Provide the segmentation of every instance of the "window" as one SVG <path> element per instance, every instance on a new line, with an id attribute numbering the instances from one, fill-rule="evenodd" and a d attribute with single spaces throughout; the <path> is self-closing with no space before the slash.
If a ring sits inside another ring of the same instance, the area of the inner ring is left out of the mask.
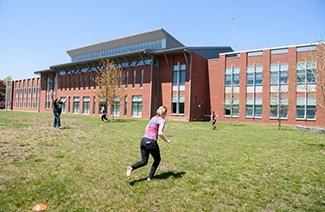
<path id="1" fill-rule="evenodd" d="M 297 76 L 296 80 L 297 84 L 301 85 L 310 84 L 316 84 L 315 72 L 316 66 L 316 62 L 298 62 L 297 65 L 297 70 L 296 74 Z"/>
<path id="2" fill-rule="evenodd" d="M 96 112 L 96 98 L 94 95 L 93 100 L 93 114 L 97 113 Z"/>
<path id="3" fill-rule="evenodd" d="M 28 85 L 27 94 L 27 107 L 30 108 L 31 106 L 31 85 Z"/>
<path id="4" fill-rule="evenodd" d="M 275 49 L 271 50 L 271 54 L 279 54 L 288 53 L 288 48 L 284 48 L 282 49 Z"/>
<path id="5" fill-rule="evenodd" d="M 136 70 L 134 70 L 133 73 L 133 80 L 132 87 L 135 88 L 136 82 Z"/>
<path id="6" fill-rule="evenodd" d="M 120 97 L 118 96 L 116 97 L 114 97 L 113 102 L 114 100 L 114 104 L 112 106 L 112 114 L 115 116 L 120 116 Z"/>
<path id="7" fill-rule="evenodd" d="M 178 63 L 178 65 L 174 65 L 173 68 L 173 91 L 181 91 L 185 90 L 186 71 L 186 66 L 187 65 Z"/>
<path id="8" fill-rule="evenodd" d="M 135 117 L 141 117 L 142 115 L 142 96 L 140 95 L 136 95 L 138 96 L 132 96 L 132 116 Z"/>
<path id="9" fill-rule="evenodd" d="M 6 101 L 5 105 L 6 109 L 9 109 L 10 108 L 11 98 L 12 93 L 11 95 L 12 82 L 10 81 L 8 81 L 6 87 L 7 85 L 6 89 L 7 87 L 6 92 L 6 97 L 5 101 Z"/>
<path id="10" fill-rule="evenodd" d="M 263 67 L 261 66 L 248 66 L 247 68 L 247 72 L 246 77 L 247 75 L 247 80 L 246 84 L 247 86 L 262 85 L 262 73 Z"/>
<path id="11" fill-rule="evenodd" d="M 84 79 L 83 88 L 85 91 L 86 87 L 87 77 L 88 76 L 84 75 Z"/>
<path id="12" fill-rule="evenodd" d="M 144 80 L 144 71 L 142 68 L 141 73 L 140 84 L 140 88 L 144 87 L 143 86 Z"/>
<path id="13" fill-rule="evenodd" d="M 122 72 L 119 72 L 118 83 L 118 88 L 120 89 L 121 88 L 122 80 Z"/>
<path id="14" fill-rule="evenodd" d="M 89 96 L 85 96 L 84 98 L 83 96 L 83 114 L 89 114 L 90 108 L 90 97 Z"/>
<path id="15" fill-rule="evenodd" d="M 226 98 L 225 101 L 225 116 L 236 117 L 240 116 L 239 115 L 239 98 Z"/>
<path id="16" fill-rule="evenodd" d="M 125 96 L 124 99 L 124 115 L 126 118 L 127 114 L 127 109 L 128 105 L 127 96 Z"/>
<path id="17" fill-rule="evenodd" d="M 316 99 L 314 98 L 297 98 L 296 103 L 296 118 L 299 119 L 315 119 L 316 117 Z"/>
<path id="18" fill-rule="evenodd" d="M 248 57 L 255 56 L 262 56 L 263 55 L 263 51 L 257 51 L 253 52 L 248 52 L 247 55 Z"/>
<path id="19" fill-rule="evenodd" d="M 129 87 L 128 86 L 129 76 L 129 71 L 126 71 L 125 82 L 125 88 Z"/>
<path id="20" fill-rule="evenodd" d="M 262 98 L 247 98 L 246 101 L 246 117 L 250 117 L 261 118 L 262 116 Z"/>
<path id="21" fill-rule="evenodd" d="M 95 90 L 97 85 L 96 80 L 96 75 L 94 75 L 93 80 L 94 84 L 94 88 Z"/>
<path id="22" fill-rule="evenodd" d="M 75 88 L 72 90 L 76 90 L 77 82 L 77 76 L 74 76 L 74 84 L 73 88 Z"/>
<path id="23" fill-rule="evenodd" d="M 36 108 L 39 108 L 39 102 L 40 104 L 39 99 L 40 98 L 36 98 L 36 102 L 35 105 L 36 103 Z M 40 83 L 37 87 L 37 93 L 39 96 L 40 92 Z"/>
<path id="24" fill-rule="evenodd" d="M 27 91 L 26 86 L 25 84 L 23 87 L 23 108 L 27 107 L 26 106 L 26 95 Z"/>
<path id="25" fill-rule="evenodd" d="M 66 111 L 66 103 L 64 104 L 62 104 L 62 113 L 65 113 Z M 65 102 L 66 98 L 67 97 L 61 97 L 61 101 L 64 102 Z"/>
<path id="26" fill-rule="evenodd" d="M 239 76 L 240 68 L 233 67 L 231 68 L 226 68 L 225 85 L 228 86 L 239 86 L 240 80 Z"/>
<path id="27" fill-rule="evenodd" d="M 246 85 L 254 85 L 254 73 L 247 73 L 246 79 L 247 77 L 247 81 Z"/>
<path id="28" fill-rule="evenodd" d="M 74 97 L 73 100 L 73 113 L 75 114 L 79 114 L 80 99 L 80 97 Z"/>
<path id="29" fill-rule="evenodd" d="M 225 55 L 227 59 L 228 58 L 240 58 L 240 53 L 230 53 Z"/>
<path id="30" fill-rule="evenodd" d="M 183 96 L 178 96 L 180 97 L 174 96 L 172 98 L 172 115 L 184 115 L 184 107 L 185 97 Z"/>
<path id="31" fill-rule="evenodd" d="M 47 88 L 45 103 L 45 107 L 46 109 L 50 109 L 50 94 L 52 87 L 52 83 L 53 83 L 51 78 L 48 78 L 47 81 L 47 85 L 46 90 Z"/>
<path id="32" fill-rule="evenodd" d="M 91 84 L 92 80 L 92 76 L 90 74 L 89 76 L 88 87 L 89 91 L 91 88 L 91 86 L 92 82 Z"/>
<path id="33" fill-rule="evenodd" d="M 271 85 L 280 85 L 288 84 L 288 64 L 271 64 L 270 70 L 271 72 Z"/>
<path id="34" fill-rule="evenodd" d="M 309 46 L 305 46 L 297 47 L 296 50 L 297 52 L 312 51 L 316 50 L 316 45 L 313 45 Z"/>
<path id="35" fill-rule="evenodd" d="M 64 86 L 64 82 L 65 82 L 63 77 L 60 77 L 61 80 L 60 81 L 61 86 L 60 84 L 60 89 L 62 92 L 62 90 Z"/>
<path id="36" fill-rule="evenodd" d="M 32 91 L 31 102 L 31 106 L 32 108 L 36 108 L 35 102 L 36 90 L 36 85 L 34 85 L 36 84 L 32 85 L 32 89 L 31 93 Z"/>
<path id="37" fill-rule="evenodd" d="M 22 107 L 23 103 L 23 87 L 21 84 L 20 87 L 19 94 L 20 92 L 19 99 L 19 107 Z M 48 98 L 50 99 L 50 96 L 49 98 L 50 94 L 50 90 L 48 93 Z M 50 104 L 50 100 L 49 101 L 49 106 Z M 52 80 L 51 81 L 52 83 Z"/>
<path id="38" fill-rule="evenodd" d="M 287 118 L 288 114 L 288 98 L 283 98 L 279 99 L 278 97 L 271 97 L 270 100 L 270 118 L 279 118 L 279 117 L 283 118 Z"/>

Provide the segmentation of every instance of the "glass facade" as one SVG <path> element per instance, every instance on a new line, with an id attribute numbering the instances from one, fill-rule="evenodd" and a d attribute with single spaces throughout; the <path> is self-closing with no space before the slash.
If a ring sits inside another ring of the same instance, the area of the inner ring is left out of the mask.
<path id="1" fill-rule="evenodd" d="M 71 62 L 75 62 L 80 61 L 103 57 L 113 55 L 122 54 L 139 50 L 152 49 L 162 49 L 166 47 L 165 44 L 165 40 L 167 39 L 162 39 L 158 40 L 152 41 L 147 42 L 129 45 L 100 51 L 88 53 L 71 57 Z"/>
<path id="2" fill-rule="evenodd" d="M 105 67 L 101 67 L 93 65 L 89 67 L 72 68 L 68 68 L 62 67 L 60 71 L 58 72 L 60 76 L 68 75 L 72 75 L 76 73 L 81 73 L 94 72 L 105 69 L 103 68 Z M 125 68 L 134 67 L 138 66 L 149 65 L 153 62 L 151 58 L 143 58 L 143 59 L 127 61 L 121 61 L 120 63 L 116 64 L 115 63 L 116 67 L 121 68 Z M 95 79 L 93 79 L 89 78 L 89 86 L 91 86 L 92 82 L 94 82 Z M 69 86 L 71 90 L 72 83 L 72 80 L 71 78 Z"/>

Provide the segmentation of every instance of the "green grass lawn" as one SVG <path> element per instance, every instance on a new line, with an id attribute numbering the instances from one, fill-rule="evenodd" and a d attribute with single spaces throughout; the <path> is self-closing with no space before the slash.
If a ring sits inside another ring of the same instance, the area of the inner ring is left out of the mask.
<path id="1" fill-rule="evenodd" d="M 30 211 L 35 204 L 44 202 L 48 207 L 47 211 L 185 211 L 325 211 L 325 135 L 295 130 L 292 126 L 283 126 L 281 131 L 277 131 L 277 125 L 264 125 L 217 123 L 218 130 L 213 131 L 209 122 L 179 122 L 167 120 L 165 134 L 174 142 L 170 145 L 159 140 L 162 159 L 154 180 L 146 181 L 152 161 L 151 157 L 148 165 L 133 172 L 131 181 L 125 178 L 126 167 L 140 159 L 139 146 L 147 121 L 137 120 L 116 119 L 108 123 L 102 123 L 99 116 L 80 116 L 63 114 L 61 118 L 63 129 L 57 130 L 52 128 L 53 114 L 6 111 L 1 110 L 0 117 L 0 211 Z"/>

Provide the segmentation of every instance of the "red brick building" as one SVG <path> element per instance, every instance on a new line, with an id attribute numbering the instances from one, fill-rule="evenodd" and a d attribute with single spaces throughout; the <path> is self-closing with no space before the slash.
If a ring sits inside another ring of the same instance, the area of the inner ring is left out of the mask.
<path id="1" fill-rule="evenodd" d="M 209 60 L 208 65 L 209 76 L 210 76 L 211 108 L 216 111 L 219 121 L 228 121 L 253 123 L 278 123 L 278 118 L 281 117 L 281 123 L 291 125 L 324 126 L 324 109 L 317 103 L 324 103 L 324 99 L 320 87 L 320 82 L 316 80 L 315 71 L 318 68 L 324 67 L 324 62 L 314 57 L 317 51 L 323 48 L 323 44 L 309 44 L 307 45 L 302 45 L 265 49 L 220 54 L 220 58 Z"/>
<path id="2" fill-rule="evenodd" d="M 6 102 L 6 109 L 16 110 L 27 111 L 39 111 L 40 90 L 40 78 L 36 77 L 37 78 L 32 78 L 17 80 L 12 81 L 7 83 Z"/>
<path id="3" fill-rule="evenodd" d="M 168 118 L 179 120 L 203 120 L 210 111 L 208 64 L 208 59 L 218 57 L 219 53 L 232 51 L 231 47 L 186 47 L 163 29 L 152 31 L 122 38 L 67 51 L 72 61 L 68 63 L 50 66 L 49 69 L 34 72 L 39 75 L 39 107 L 31 109 L 41 112 L 52 112 L 50 93 L 54 91 L 57 97 L 68 98 L 63 109 L 63 113 L 73 114 L 94 115 L 99 114 L 101 104 L 96 95 L 96 84 L 94 80 L 97 76 L 96 71 L 100 69 L 100 61 L 104 58 L 111 60 L 125 72 L 126 78 L 124 83 L 125 97 L 116 96 L 117 104 L 112 107 L 108 106 L 108 114 L 118 117 L 150 119 L 161 104 L 169 108 Z M 12 83 L 12 97 L 16 96 L 18 92 L 16 86 L 27 86 L 25 80 L 17 80 Z M 11 110 L 27 110 L 24 103 L 16 103 L 17 99 L 12 98 Z"/>
<path id="4" fill-rule="evenodd" d="M 50 92 L 54 91 L 56 96 L 68 98 L 62 112 L 69 114 L 94 115 L 99 114 L 101 104 L 95 93 L 97 88 L 95 83 L 96 71 L 100 69 L 100 61 L 104 58 L 111 60 L 126 73 L 125 81 L 123 86 L 125 97 L 116 96 L 116 105 L 108 108 L 108 114 L 117 117 L 148 119 L 154 115 L 158 106 L 164 105 L 169 108 L 168 119 L 191 121 L 209 119 L 210 111 L 214 110 L 218 116 L 219 121 L 266 123 L 277 124 L 279 116 L 283 124 L 295 125 L 324 126 L 324 110 L 317 103 L 322 97 L 319 83 L 312 74 L 312 70 L 323 65 L 323 61 L 312 61 L 310 55 L 314 54 L 323 45 L 315 44 L 235 52 L 229 47 L 187 47 L 177 40 L 163 29 L 152 31 L 66 51 L 72 59 L 69 63 L 54 65 L 45 70 L 36 71 L 40 78 L 17 80 L 11 82 L 9 97 L 8 108 L 14 110 L 26 110 L 42 112 L 52 112 L 52 106 Z"/>

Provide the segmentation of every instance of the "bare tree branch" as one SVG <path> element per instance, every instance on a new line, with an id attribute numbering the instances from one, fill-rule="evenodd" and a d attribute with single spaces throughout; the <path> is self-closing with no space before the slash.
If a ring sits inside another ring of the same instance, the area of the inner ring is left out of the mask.
<path id="1" fill-rule="evenodd" d="M 121 87 L 123 82 L 124 82 L 125 76 L 124 70 L 118 67 L 111 61 L 107 59 L 103 59 L 100 64 L 101 69 L 97 70 L 96 71 L 97 76 L 95 80 L 95 83 L 99 86 L 96 90 L 96 94 L 101 104 L 105 105 L 106 108 L 108 105 L 113 106 L 119 103 L 119 100 L 124 98 L 125 89 Z"/>

